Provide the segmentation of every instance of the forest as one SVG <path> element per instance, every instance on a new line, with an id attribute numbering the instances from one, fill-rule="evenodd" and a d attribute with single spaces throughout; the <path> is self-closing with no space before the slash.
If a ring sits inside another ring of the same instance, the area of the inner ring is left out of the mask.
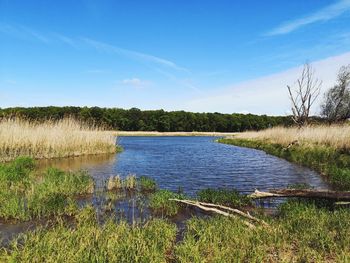
<path id="1" fill-rule="evenodd" d="M 289 126 L 293 124 L 292 116 L 274 116 L 232 113 L 234 114 L 210 113 L 195 113 L 183 111 L 143 110 L 136 108 L 127 109 L 115 108 L 85 107 L 57 107 L 51 106 L 49 107 L 31 107 L 29 108 L 19 107 L 0 109 L 0 118 L 22 118 L 31 121 L 36 121 L 40 122 L 48 120 L 60 120 L 67 117 L 73 118 L 81 121 L 101 126 L 109 129 L 125 131 L 145 131 L 176 132 L 181 131 L 190 132 L 194 131 L 205 132 L 240 132 L 248 130 L 259 130 L 277 126 Z"/>

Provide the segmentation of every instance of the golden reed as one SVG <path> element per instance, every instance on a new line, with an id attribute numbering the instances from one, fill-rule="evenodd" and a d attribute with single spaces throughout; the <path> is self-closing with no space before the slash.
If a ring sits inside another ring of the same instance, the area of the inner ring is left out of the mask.
<path id="1" fill-rule="evenodd" d="M 309 126 L 301 128 L 292 128 L 276 127 L 256 132 L 249 131 L 247 132 L 239 133 L 234 136 L 235 138 L 248 139 L 265 140 L 270 142 L 279 144 L 283 145 L 287 145 L 294 141 L 298 141 L 299 144 L 306 145 L 323 145 L 332 147 L 338 149 L 343 149 L 350 150 L 350 125 L 333 125 L 329 126 L 325 125 L 317 126 Z"/>
<path id="2" fill-rule="evenodd" d="M 42 123 L 36 123 L 18 119 L 4 119 L 0 121 L 0 161 L 9 161 L 14 159 L 19 156 L 30 156 L 37 159 L 67 157 L 83 155 L 106 153 L 112 153 L 116 152 L 116 136 L 109 132 L 103 131 L 103 129 L 97 127 L 85 125 L 73 119 L 65 119 L 58 121 L 49 121 Z"/>

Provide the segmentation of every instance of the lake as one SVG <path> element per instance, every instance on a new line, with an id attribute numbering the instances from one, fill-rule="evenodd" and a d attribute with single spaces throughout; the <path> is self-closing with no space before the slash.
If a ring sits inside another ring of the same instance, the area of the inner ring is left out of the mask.
<path id="1" fill-rule="evenodd" d="M 291 184 L 304 183 L 320 188 L 328 188 L 327 184 L 323 181 L 319 174 L 307 168 L 299 166 L 257 150 L 216 143 L 214 137 L 118 137 L 118 143 L 125 149 L 122 153 L 111 155 L 100 155 L 38 161 L 40 169 L 46 169 L 49 165 L 66 170 L 86 170 L 93 176 L 96 185 L 94 194 L 88 198 L 80 200 L 81 205 L 92 203 L 97 210 L 98 217 L 103 219 L 105 215 L 104 207 L 110 202 L 109 194 L 105 191 L 106 182 L 110 176 L 119 174 L 122 178 L 132 173 L 139 177 L 145 175 L 155 179 L 160 188 L 175 191 L 182 190 L 185 194 L 193 196 L 198 190 L 208 188 L 234 188 L 243 193 L 252 193 L 255 189 L 264 190 L 285 187 Z M 115 216 L 131 222 L 136 218 L 140 221 L 146 221 L 152 214 L 148 209 L 141 211 L 135 203 L 141 200 L 147 200 L 146 196 L 131 195 L 120 198 L 113 203 L 113 209 Z M 33 229 L 41 225 L 45 225 L 46 220 L 35 220 L 16 224 L 0 223 L 0 244 L 6 244 L 18 234 Z M 180 230 L 185 228 L 184 222 L 193 215 L 203 216 L 202 211 L 187 209 L 170 220 L 177 224 Z M 276 199 L 260 203 L 261 206 L 274 208 L 284 199 Z"/>
<path id="2" fill-rule="evenodd" d="M 217 143 L 215 137 L 118 137 L 118 143 L 125 149 L 122 153 L 115 155 L 104 155 L 81 157 L 66 159 L 41 161 L 42 167 L 50 165 L 65 169 L 86 169 L 95 179 L 97 186 L 102 186 L 109 176 L 118 174 L 122 177 L 132 173 L 138 176 L 146 175 L 155 179 L 160 188 L 176 191 L 180 189 L 190 195 L 194 195 L 198 190 L 208 188 L 234 188 L 243 193 L 252 193 L 255 189 L 264 190 L 285 187 L 292 184 L 305 183 L 318 188 L 328 188 L 327 184 L 322 179 L 319 174 L 307 168 L 296 165 L 282 159 L 267 154 L 262 151 Z"/>

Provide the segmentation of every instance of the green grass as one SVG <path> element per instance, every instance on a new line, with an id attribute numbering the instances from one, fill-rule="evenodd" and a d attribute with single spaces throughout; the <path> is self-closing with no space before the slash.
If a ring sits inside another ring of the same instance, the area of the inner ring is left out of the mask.
<path id="1" fill-rule="evenodd" d="M 24 221 L 32 219 L 45 217 L 53 215 L 72 214 L 76 205 L 74 196 L 92 193 L 93 189 L 93 180 L 86 172 L 64 172 L 57 169 L 51 168 L 39 174 L 35 172 L 35 163 L 32 158 L 21 157 L 10 163 L 0 165 L 0 198 L 0 218 L 4 220 L 9 220 Z"/>
<path id="2" fill-rule="evenodd" d="M 143 192 L 154 192 L 157 188 L 157 184 L 155 180 L 149 177 L 145 176 L 141 176 L 138 181 L 140 189 Z"/>
<path id="3" fill-rule="evenodd" d="M 350 190 L 350 155 L 347 151 L 338 150 L 329 146 L 321 145 L 305 146 L 297 145 L 287 148 L 279 144 L 274 144 L 263 141 L 240 139 L 220 139 L 219 142 L 239 146 L 262 150 L 269 154 L 277 156 L 298 164 L 309 167 L 321 173 L 332 185 L 341 190 Z"/>
<path id="4" fill-rule="evenodd" d="M 98 223 L 96 213 L 93 207 L 88 206 L 76 214 L 74 222 L 68 222 L 58 217 L 54 222 L 52 227 L 42 227 L 32 232 L 28 232 L 12 242 L 10 246 L 0 250 L 0 262 L 7 262 L 348 262 L 350 258 L 350 211 L 345 209 L 330 210 L 324 207 L 320 207 L 312 202 L 298 201 L 290 201 L 280 206 L 277 217 L 264 218 L 269 222 L 269 227 L 258 226 L 254 229 L 248 229 L 239 219 L 217 216 L 206 218 L 193 218 L 187 221 L 183 240 L 175 243 L 176 236 L 178 231 L 175 225 L 163 219 L 153 219 L 144 224 L 139 224 L 132 226 L 124 222 L 116 222 L 110 218 L 102 226 Z"/>
<path id="5" fill-rule="evenodd" d="M 208 188 L 200 191 L 197 194 L 199 201 L 218 204 L 234 207 L 246 206 L 252 204 L 250 198 L 244 195 L 239 194 L 236 190 L 224 189 L 212 189 Z"/>
<path id="6" fill-rule="evenodd" d="M 159 190 L 154 193 L 150 195 L 149 202 L 149 207 L 157 214 L 165 216 L 171 216 L 176 215 L 179 211 L 181 207 L 181 206 L 178 202 L 168 200 L 173 198 L 176 199 L 183 199 L 183 195 L 171 192 L 172 191 L 164 190 Z"/>
<path id="7" fill-rule="evenodd" d="M 175 247 L 175 254 L 178 262 L 347 262 L 350 258 L 350 223 L 348 219 L 350 212 L 346 210 L 330 211 L 324 208 L 320 208 L 314 205 L 301 202 L 289 202 L 281 207 L 280 216 L 275 219 L 270 219 L 270 228 L 259 227 L 255 230 L 249 230 L 237 219 L 228 218 L 219 216 L 208 219 L 193 218 L 187 224 L 184 240 Z"/>
<path id="8" fill-rule="evenodd" d="M 61 220 L 51 229 L 42 228 L 35 231 L 25 234 L 11 244 L 10 248 L 4 249 L 0 252 L 0 262 L 28 262 L 32 263 L 39 262 L 126 262 L 167 262 L 170 256 L 169 252 L 174 244 L 176 233 L 176 226 L 164 220 L 155 219 L 149 221 L 144 225 L 139 225 L 132 227 L 124 222 L 116 223 L 110 219 L 103 226 L 97 223 L 95 212 L 92 207 L 87 207 L 76 216 L 76 226 L 72 228 L 73 227 Z"/>

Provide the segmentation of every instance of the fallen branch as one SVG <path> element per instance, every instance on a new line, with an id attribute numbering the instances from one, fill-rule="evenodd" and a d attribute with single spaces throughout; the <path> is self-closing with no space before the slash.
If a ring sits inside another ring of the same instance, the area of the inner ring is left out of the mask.
<path id="1" fill-rule="evenodd" d="M 234 215 L 223 211 L 216 208 L 209 207 L 202 205 L 198 202 L 189 200 L 171 199 L 168 200 L 173 201 L 179 202 L 197 207 L 205 211 L 208 211 L 217 213 L 228 217 L 235 218 L 237 217 Z M 244 224 L 250 228 L 255 228 L 255 226 L 249 222 L 245 221 L 243 221 Z"/>
<path id="2" fill-rule="evenodd" d="M 278 190 L 271 190 L 268 192 L 262 192 L 257 190 L 249 196 L 250 198 L 257 199 L 261 198 L 278 197 L 298 197 L 315 198 L 319 198 L 332 199 L 337 200 L 350 201 L 350 192 L 334 191 L 325 190 L 309 189 L 282 189 Z"/>
<path id="3" fill-rule="evenodd" d="M 251 220 L 262 224 L 266 226 L 269 226 L 266 222 L 262 220 L 255 217 L 254 217 L 248 213 L 246 213 L 240 210 L 225 206 L 216 204 L 200 202 L 197 202 L 200 204 L 205 206 L 216 207 L 230 211 L 239 215 L 246 218 Z"/>

